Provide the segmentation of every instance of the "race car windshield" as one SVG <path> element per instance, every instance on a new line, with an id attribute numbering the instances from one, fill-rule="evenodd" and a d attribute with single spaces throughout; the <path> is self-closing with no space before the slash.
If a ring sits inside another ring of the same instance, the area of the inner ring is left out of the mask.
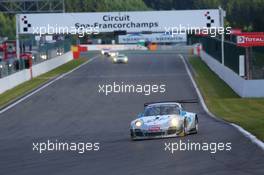
<path id="1" fill-rule="evenodd" d="M 172 106 L 155 106 L 147 107 L 144 112 L 144 116 L 149 116 L 164 115 L 169 115 L 178 114 L 180 113 L 179 109 L 175 106 L 174 105 Z"/>

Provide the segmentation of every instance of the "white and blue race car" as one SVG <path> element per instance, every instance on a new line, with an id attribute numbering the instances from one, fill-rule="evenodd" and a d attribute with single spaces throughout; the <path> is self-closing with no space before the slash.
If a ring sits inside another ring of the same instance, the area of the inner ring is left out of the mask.
<path id="1" fill-rule="evenodd" d="M 149 103 L 145 104 L 144 112 L 138 115 L 138 118 L 132 121 L 130 125 L 130 134 L 132 140 L 149 139 L 156 138 L 163 138 L 181 136 L 185 136 L 189 134 L 198 133 L 198 117 L 196 113 L 188 112 L 183 109 L 182 105 L 178 102 L 156 102 L 154 103 Z M 181 102 L 185 103 L 186 101 Z"/>

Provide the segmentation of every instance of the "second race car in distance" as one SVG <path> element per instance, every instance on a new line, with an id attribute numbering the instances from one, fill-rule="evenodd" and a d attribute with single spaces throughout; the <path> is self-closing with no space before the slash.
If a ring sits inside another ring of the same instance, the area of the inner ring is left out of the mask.
<path id="1" fill-rule="evenodd" d="M 185 111 L 180 103 L 176 102 L 157 102 L 145 104 L 144 113 L 139 114 L 138 118 L 132 121 L 130 125 L 130 134 L 132 140 L 147 139 L 158 138 L 163 138 L 181 136 L 185 136 L 189 134 L 198 132 L 198 117 L 196 113 L 189 112 Z"/>
<path id="2" fill-rule="evenodd" d="M 108 53 L 108 57 L 109 56 L 113 58 L 118 56 L 120 54 L 116 51 L 111 51 Z"/>
<path id="3" fill-rule="evenodd" d="M 127 63 L 128 61 L 128 57 L 127 56 L 123 54 L 120 54 L 114 57 L 113 58 L 113 63 Z"/>
<path id="4" fill-rule="evenodd" d="M 110 49 L 102 49 L 101 52 L 102 55 L 108 56 L 110 51 Z"/>

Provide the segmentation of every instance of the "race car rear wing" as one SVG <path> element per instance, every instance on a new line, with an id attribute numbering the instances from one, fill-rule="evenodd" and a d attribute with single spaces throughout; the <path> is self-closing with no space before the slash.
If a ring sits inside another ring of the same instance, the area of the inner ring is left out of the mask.
<path id="1" fill-rule="evenodd" d="M 168 101 L 164 101 L 152 102 L 144 103 L 144 107 L 145 107 L 152 104 L 161 103 L 181 103 L 179 104 L 184 103 L 198 103 L 198 100 L 196 99 L 185 99 L 183 100 Z"/>

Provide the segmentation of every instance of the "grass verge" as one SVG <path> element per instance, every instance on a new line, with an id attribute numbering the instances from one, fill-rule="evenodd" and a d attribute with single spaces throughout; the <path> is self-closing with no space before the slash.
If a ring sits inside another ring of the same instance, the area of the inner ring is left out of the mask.
<path id="1" fill-rule="evenodd" d="M 212 71 L 209 68 L 204 62 L 200 59 L 196 57 L 192 57 L 188 59 L 193 68 L 194 72 L 194 78 L 200 90 L 209 109 L 212 113 L 226 121 L 234 123 L 239 125 L 256 136 L 258 138 L 264 141 L 264 98 L 241 98 L 223 81 Z"/>
<path id="2" fill-rule="evenodd" d="M 12 101 L 22 96 L 36 88 L 45 83 L 53 78 L 69 71 L 80 65 L 86 61 L 87 61 L 87 59 L 81 58 L 80 59 L 74 60 L 71 61 L 53 70 L 34 78 L 15 87 L 1 94 L 0 95 L 0 108 Z"/>

